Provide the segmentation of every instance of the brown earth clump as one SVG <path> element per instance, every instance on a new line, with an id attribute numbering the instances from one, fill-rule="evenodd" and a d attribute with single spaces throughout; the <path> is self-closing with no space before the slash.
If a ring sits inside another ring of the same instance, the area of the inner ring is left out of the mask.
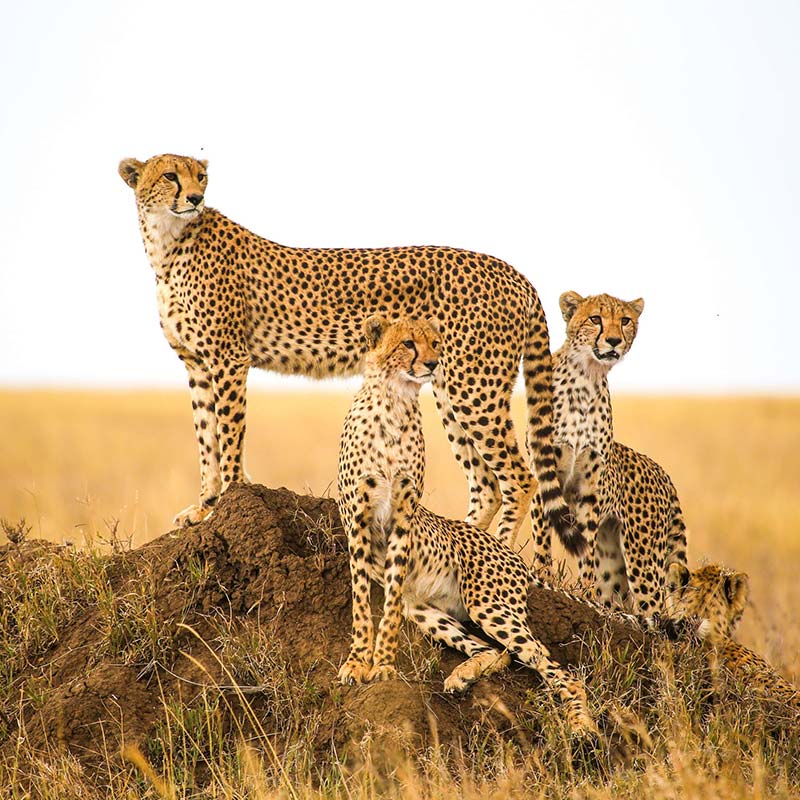
<path id="1" fill-rule="evenodd" d="M 33 750 L 64 749 L 87 763 L 132 744 L 149 754 L 169 723 L 165 710 L 215 703 L 229 731 L 242 734 L 257 728 L 268 733 L 278 754 L 301 736 L 323 757 L 334 749 L 340 757 L 365 740 L 388 738 L 403 748 L 464 743 L 479 726 L 502 731 L 509 737 L 536 738 L 538 717 L 561 712 L 535 673 L 521 666 L 479 682 L 465 696 L 444 695 L 441 681 L 463 657 L 459 653 L 431 645 L 409 624 L 398 664 L 404 679 L 360 687 L 340 687 L 335 677 L 349 647 L 351 618 L 348 559 L 335 501 L 296 495 L 288 490 L 236 484 L 223 495 L 212 518 L 195 527 L 169 533 L 136 550 L 109 556 L 103 573 L 108 591 L 79 607 L 50 647 L 33 659 L 15 679 L 21 688 L 37 681 L 47 686 L 46 701 L 23 703 L 17 719 L 6 719 L 5 734 L 0 737 L 0 757 L 11 755 L 21 735 Z M 591 688 L 593 668 L 600 652 L 639 674 L 646 670 L 648 643 L 644 634 L 553 591 L 533 590 L 529 599 L 531 629 L 562 665 L 579 668 Z M 0 549 L 0 568 L 8 558 L 46 559 L 59 557 L 57 548 L 29 542 Z M 376 587 L 372 607 L 378 615 L 383 596 Z M 603 709 L 596 709 L 605 728 Z"/>

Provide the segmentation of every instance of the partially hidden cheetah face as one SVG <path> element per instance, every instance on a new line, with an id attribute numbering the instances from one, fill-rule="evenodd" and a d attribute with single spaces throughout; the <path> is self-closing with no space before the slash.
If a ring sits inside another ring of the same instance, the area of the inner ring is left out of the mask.
<path id="1" fill-rule="evenodd" d="M 559 301 L 563 317 L 567 324 L 567 344 L 573 353 L 584 358 L 588 363 L 608 370 L 630 350 L 638 328 L 638 321 L 645 305 L 642 298 L 627 302 L 606 294 L 584 298 L 575 292 L 570 291 L 562 294 Z"/>
<path id="2" fill-rule="evenodd" d="M 746 573 L 732 571 L 715 564 L 705 565 L 692 572 L 684 565 L 673 562 L 668 569 L 667 588 L 664 604 L 665 617 L 677 621 L 692 617 L 700 618 L 701 622 L 698 632 L 701 638 L 716 641 L 732 635 L 746 607 L 749 594 L 749 579 Z"/>
<path id="3" fill-rule="evenodd" d="M 204 195 L 207 183 L 207 162 L 176 155 L 166 154 L 153 157 L 144 163 L 132 158 L 122 160 L 119 165 L 119 174 L 128 185 L 134 189 L 138 207 L 147 214 L 167 213 L 177 218 L 189 219 L 199 216 L 204 206 Z"/>
<path id="4" fill-rule="evenodd" d="M 363 328 L 369 347 L 366 357 L 366 369 L 368 373 L 379 374 L 402 389 L 414 387 L 417 392 L 421 385 L 432 380 L 439 361 L 441 344 L 437 323 L 411 318 L 403 318 L 391 323 L 379 315 L 372 315 L 364 323 Z"/>

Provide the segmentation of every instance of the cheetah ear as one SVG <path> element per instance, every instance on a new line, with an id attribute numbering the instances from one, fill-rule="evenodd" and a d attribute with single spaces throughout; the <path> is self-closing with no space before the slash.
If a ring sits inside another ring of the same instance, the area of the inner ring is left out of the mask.
<path id="1" fill-rule="evenodd" d="M 633 309 L 638 317 L 642 314 L 644 307 L 644 302 L 643 298 L 639 298 L 633 301 L 629 301 L 625 304 Z"/>
<path id="2" fill-rule="evenodd" d="M 569 322 L 578 307 L 585 299 L 577 293 L 573 291 L 569 291 L 562 294 L 559 299 L 559 303 L 563 318 L 565 322 Z"/>
<path id="3" fill-rule="evenodd" d="M 208 165 L 208 160 L 202 159 L 198 160 L 198 161 L 203 167 L 205 169 L 207 169 Z"/>
<path id="4" fill-rule="evenodd" d="M 668 591 L 673 592 L 687 584 L 690 578 L 690 571 L 686 565 L 674 562 L 669 565 L 667 580 Z"/>
<path id="5" fill-rule="evenodd" d="M 367 340 L 370 349 L 374 349 L 377 345 L 386 329 L 388 327 L 388 323 L 384 317 L 380 315 L 372 315 L 365 320 L 363 324 L 363 330 Z"/>
<path id="6" fill-rule="evenodd" d="M 743 611 L 746 606 L 749 595 L 749 576 L 745 573 L 739 572 L 725 576 L 723 585 L 725 593 L 732 607 L 738 611 Z"/>
<path id="7" fill-rule="evenodd" d="M 143 163 L 133 158 L 130 158 L 121 160 L 118 167 L 118 172 L 127 185 L 135 189 L 140 176 L 141 170 L 144 165 Z"/>
<path id="8" fill-rule="evenodd" d="M 428 325 L 432 328 L 434 332 L 440 335 L 441 333 L 440 323 L 437 317 L 431 315 L 426 321 Z"/>

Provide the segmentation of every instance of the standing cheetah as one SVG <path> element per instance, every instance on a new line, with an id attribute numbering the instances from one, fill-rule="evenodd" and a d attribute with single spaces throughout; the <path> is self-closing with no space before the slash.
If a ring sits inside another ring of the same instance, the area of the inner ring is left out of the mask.
<path id="1" fill-rule="evenodd" d="M 551 361 L 546 321 L 535 289 L 519 272 L 496 258 L 472 252 L 433 246 L 372 249 L 302 249 L 283 246 L 259 237 L 205 205 L 206 162 L 175 155 L 160 155 L 143 162 L 127 158 L 118 165 L 121 177 L 134 190 L 145 251 L 155 272 L 160 320 L 165 336 L 188 370 L 201 470 L 200 500 L 175 517 L 178 524 L 193 523 L 207 516 L 228 484 L 243 478 L 242 452 L 245 429 L 246 374 L 251 366 L 319 378 L 356 373 L 364 357 L 363 337 L 356 321 L 366 314 L 436 316 L 442 325 L 445 351 L 434 385 L 437 404 L 455 455 L 466 472 L 470 486 L 468 521 L 487 528 L 500 507 L 497 535 L 505 541 L 512 542 L 537 484 L 518 446 L 509 412 L 512 390 L 522 358 L 528 402 L 527 445 L 548 522 L 571 552 L 579 552 L 586 543 L 575 532 L 557 480 L 552 445 Z"/>
<path id="2" fill-rule="evenodd" d="M 627 353 L 633 343 L 644 304 L 642 299 L 626 302 L 605 294 L 584 298 L 572 291 L 561 295 L 560 306 L 567 325 L 567 342 L 554 355 L 554 437 L 559 480 L 581 532 L 586 533 L 590 549 L 578 564 L 585 585 L 596 586 L 597 597 L 609 607 L 614 599 L 631 604 L 643 615 L 661 608 L 666 571 L 670 563 L 686 564 L 686 532 L 676 491 L 667 473 L 650 458 L 614 441 L 612 412 L 607 373 Z M 550 560 L 550 539 L 544 532 L 535 534 L 534 568 L 547 573 Z M 534 501 L 532 514 L 542 513 Z M 541 531 L 541 523 L 534 525 L 534 531 Z"/>
<path id="3" fill-rule="evenodd" d="M 511 654 L 536 671 L 566 704 L 568 720 L 575 731 L 597 732 L 588 710 L 584 685 L 553 662 L 546 647 L 532 636 L 526 621 L 526 597 L 532 577 L 520 556 L 483 529 L 437 516 L 419 504 L 424 478 L 424 446 L 418 397 L 421 384 L 432 380 L 443 356 L 444 338 L 431 323 L 403 318 L 389 325 L 382 316 L 371 316 L 364 325 L 370 348 L 366 356 L 364 384 L 356 395 L 344 423 L 340 450 L 338 480 L 340 513 L 348 538 L 353 598 L 353 637 L 349 655 L 338 674 L 343 683 L 357 683 L 394 678 L 401 618 L 404 614 L 434 639 L 470 656 L 444 682 L 445 691 L 462 691 L 481 676 L 507 667 Z M 384 612 L 375 636 L 369 605 L 370 577 L 385 585 Z M 501 652 L 469 633 L 462 623 L 468 618 L 508 650 Z"/>

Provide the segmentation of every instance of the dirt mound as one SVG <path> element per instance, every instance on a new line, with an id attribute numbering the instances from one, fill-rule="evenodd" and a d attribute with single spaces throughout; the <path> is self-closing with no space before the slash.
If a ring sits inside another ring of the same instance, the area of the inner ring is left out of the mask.
<path id="1" fill-rule="evenodd" d="M 20 735 L 35 749 L 64 748 L 86 761 L 132 743 L 153 755 L 170 719 L 180 709 L 216 704 L 232 732 L 259 729 L 269 734 L 279 754 L 301 735 L 321 753 L 345 753 L 366 736 L 395 738 L 402 746 L 423 746 L 436 737 L 443 744 L 465 741 L 475 727 L 489 724 L 512 735 L 536 736 L 536 716 L 551 703 L 536 674 L 520 666 L 480 682 L 464 698 L 442 694 L 442 680 L 463 656 L 430 645 L 410 626 L 398 661 L 404 679 L 363 687 L 340 687 L 334 678 L 349 646 L 351 620 L 348 560 L 336 506 L 332 500 L 298 496 L 287 490 L 237 485 L 226 491 L 211 519 L 193 528 L 169 533 L 137 550 L 109 557 L 102 565 L 90 564 L 98 581 L 58 632 L 57 641 L 37 655 L 16 678 L 20 687 L 43 684 L 41 702 L 25 702 L 0 739 L 0 756 L 10 753 Z M 645 661 L 646 642 L 643 633 L 601 618 L 589 608 L 556 593 L 536 589 L 529 598 L 531 627 L 557 660 L 567 665 L 581 665 L 589 683 L 600 650 L 638 670 Z M 60 559 L 59 550 L 26 543 L 28 559 Z M 376 588 L 372 607 L 379 613 L 382 596 Z"/>

